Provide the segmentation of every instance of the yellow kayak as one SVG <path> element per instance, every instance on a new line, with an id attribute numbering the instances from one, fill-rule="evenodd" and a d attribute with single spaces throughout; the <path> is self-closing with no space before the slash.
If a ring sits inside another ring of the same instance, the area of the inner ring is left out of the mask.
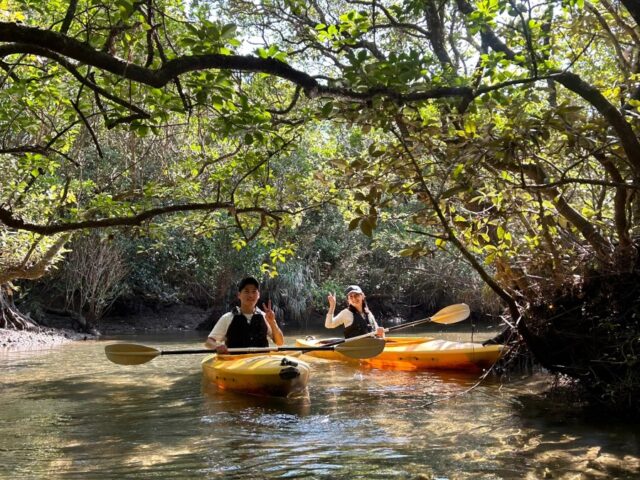
<path id="1" fill-rule="evenodd" d="M 491 367 L 499 358 L 504 348 L 502 345 L 491 345 L 483 346 L 479 343 L 467 342 L 455 342 L 426 337 L 386 337 L 386 344 L 383 352 L 372 358 L 357 360 L 360 364 L 376 368 L 411 371 L 416 370 L 445 369 L 475 371 Z M 313 351 L 306 354 L 321 358 L 354 362 L 354 360 L 334 351 Z M 333 342 L 339 339 L 319 340 L 310 338 L 296 339 L 296 345 L 303 347 L 313 347 Z"/>
<path id="2" fill-rule="evenodd" d="M 205 380 L 221 389 L 255 395 L 260 395 L 285 397 L 302 392 L 306 388 L 309 376 L 310 368 L 307 363 L 297 358 L 280 354 L 214 355 L 207 356 L 202 362 L 202 367 Z"/>

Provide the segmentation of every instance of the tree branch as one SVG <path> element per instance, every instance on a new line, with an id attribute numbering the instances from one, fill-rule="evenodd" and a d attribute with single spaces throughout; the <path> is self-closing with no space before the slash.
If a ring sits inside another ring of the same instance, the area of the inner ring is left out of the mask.
<path id="1" fill-rule="evenodd" d="M 564 72 L 551 77 L 555 80 L 584 99 L 596 108 L 600 114 L 604 117 L 616 133 L 625 152 L 629 163 L 634 170 L 634 176 L 640 179 L 640 143 L 632 128 L 618 109 L 607 100 L 598 89 L 583 81 L 578 75 L 568 72 Z"/>
<path id="2" fill-rule="evenodd" d="M 611 245 L 597 230 L 594 225 L 573 208 L 559 190 L 551 186 L 546 189 L 540 191 L 553 203 L 559 214 L 569 221 L 580 232 L 587 242 L 592 246 L 598 257 L 604 260 L 611 254 Z M 493 161 L 494 166 L 518 173 L 522 173 L 536 182 L 537 187 L 547 182 L 547 176 L 543 169 L 539 165 L 532 163 L 522 163 L 515 165 L 508 162 L 503 162 Z M 526 188 L 530 186 L 525 181 L 523 176 L 523 187 Z"/>
<path id="3" fill-rule="evenodd" d="M 600 114 L 604 117 L 615 131 L 626 154 L 628 161 L 633 168 L 636 177 L 640 179 L 640 144 L 631 127 L 624 117 L 602 94 L 599 90 L 581 79 L 578 75 L 564 70 L 550 76 L 551 78 L 577 94 L 596 108 Z M 486 26 L 482 32 L 483 39 L 496 51 L 504 53 L 508 59 L 526 67 L 523 62 L 516 60 L 516 54 Z M 460 9 L 466 16 L 471 14 L 475 11 L 466 0 L 456 0 Z M 635 6 L 640 19 L 640 3 L 635 0 L 627 0 L 624 4 L 631 3 Z"/>
<path id="4" fill-rule="evenodd" d="M 60 28 L 60 33 L 67 34 L 68 31 L 75 15 L 76 10 L 78 2 L 78 0 L 70 0 L 65 17 L 62 24 Z"/>
<path id="5" fill-rule="evenodd" d="M 435 4 L 435 0 L 428 0 L 424 5 L 425 16 L 429 28 L 428 37 L 435 53 L 441 65 L 445 68 L 452 67 L 452 61 L 445 47 L 445 35 L 444 24 L 441 17 L 438 6 Z"/>
<path id="6" fill-rule="evenodd" d="M 23 53 L 41 56 L 52 59 L 61 65 L 66 69 L 82 84 L 106 98 L 126 108 L 135 112 L 145 118 L 150 118 L 149 114 L 135 105 L 120 98 L 110 93 L 87 78 L 84 77 L 77 71 L 76 66 L 55 52 L 51 51 L 44 47 L 33 46 L 25 44 L 11 44 L 0 46 L 0 57 L 17 53 Z"/>
<path id="7" fill-rule="evenodd" d="M 0 41 L 20 43 L 28 46 L 39 47 L 35 52 L 21 52 L 47 56 L 43 49 L 71 58 L 84 64 L 91 65 L 130 80 L 158 88 L 162 87 L 178 76 L 187 72 L 208 69 L 221 69 L 268 73 L 291 81 L 302 86 L 310 95 L 318 88 L 317 82 L 310 75 L 294 69 L 281 61 L 269 58 L 265 59 L 252 56 L 215 54 L 184 56 L 170 60 L 159 69 L 145 68 L 120 59 L 107 53 L 99 51 L 87 44 L 55 32 L 9 22 L 0 22 Z"/>
<path id="8" fill-rule="evenodd" d="M 17 42 L 0 48 L 0 56 L 16 53 L 26 53 L 50 58 L 60 63 L 74 73 L 75 67 L 62 56 L 90 65 L 133 81 L 153 87 L 160 88 L 184 73 L 208 69 L 232 70 L 270 74 L 288 80 L 301 87 L 309 98 L 328 96 L 353 101 L 366 102 L 380 95 L 387 96 L 400 103 L 420 100 L 462 96 L 466 97 L 472 94 L 471 88 L 463 87 L 442 87 L 413 94 L 404 95 L 385 87 L 377 87 L 359 92 L 345 88 L 324 86 L 319 84 L 315 78 L 278 60 L 270 58 L 265 59 L 253 56 L 210 54 L 177 57 L 165 63 L 161 68 L 155 69 L 141 67 L 95 49 L 89 45 L 51 31 L 4 22 L 0 22 L 0 41 Z M 139 113 L 140 109 L 127 103 L 120 99 L 111 99 Z M 108 93 L 101 89 L 101 95 L 110 98 Z M 90 88 L 101 88 L 91 82 Z"/>
<path id="9" fill-rule="evenodd" d="M 626 211 L 628 194 L 626 184 L 625 187 L 617 186 L 614 198 L 614 216 L 616 229 L 620 245 L 624 249 L 629 249 L 632 245 L 632 241 L 629 232 L 629 223 L 627 219 Z M 593 155 L 603 166 L 614 182 L 620 183 L 624 183 L 624 179 L 612 161 L 602 152 L 594 152 Z"/>
<path id="10" fill-rule="evenodd" d="M 256 212 L 275 219 L 279 219 L 273 212 L 257 207 L 236 208 L 232 202 L 213 202 L 211 203 L 191 203 L 153 208 L 132 216 L 118 217 L 63 223 L 55 223 L 46 225 L 29 223 L 16 216 L 7 208 L 0 207 L 0 222 L 15 230 L 23 230 L 46 235 L 92 228 L 91 229 L 124 226 L 138 226 L 148 220 L 161 215 L 178 212 L 226 210 L 233 215 Z"/>
<path id="11" fill-rule="evenodd" d="M 46 273 L 46 269 L 50 266 L 52 260 L 68 240 L 70 236 L 68 233 L 60 237 L 44 254 L 40 260 L 30 267 L 23 265 L 16 267 L 5 269 L 0 272 L 0 285 L 4 284 L 17 279 L 27 279 L 34 280 L 42 277 Z"/>
<path id="12" fill-rule="evenodd" d="M 88 131 L 96 148 L 97 153 L 100 158 L 104 158 L 104 156 L 98 139 L 91 125 L 86 117 L 79 107 L 79 101 L 72 101 L 70 102 L 74 109 L 78 114 Z"/>

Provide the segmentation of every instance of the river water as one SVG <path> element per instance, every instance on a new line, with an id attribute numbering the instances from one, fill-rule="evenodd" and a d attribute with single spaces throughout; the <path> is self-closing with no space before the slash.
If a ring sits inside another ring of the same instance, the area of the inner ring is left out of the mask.
<path id="1" fill-rule="evenodd" d="M 304 357 L 313 367 L 307 398 L 291 400 L 269 399 L 222 392 L 202 384 L 199 355 L 164 356 L 139 366 L 120 366 L 109 362 L 103 353 L 107 341 L 77 343 L 34 352 L 0 352 L 0 478 L 51 479 L 189 478 L 250 479 L 256 478 L 363 479 L 640 479 L 640 433 L 637 426 L 593 420 L 552 407 L 536 395 L 548 386 L 550 380 L 543 373 L 500 381 L 489 377 L 476 386 L 478 375 L 443 372 L 397 372 L 355 368 L 346 364 Z M 202 337 L 186 336 L 128 336 L 121 339 L 168 349 L 199 348 Z M 461 338 L 446 338 L 470 341 L 468 333 Z"/>

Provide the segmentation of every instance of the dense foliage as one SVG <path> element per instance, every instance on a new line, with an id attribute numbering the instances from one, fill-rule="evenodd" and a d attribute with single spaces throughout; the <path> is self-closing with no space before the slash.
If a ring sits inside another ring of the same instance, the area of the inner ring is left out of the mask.
<path id="1" fill-rule="evenodd" d="M 58 1 L 4 0 L 0 28 L 0 66 L 3 70 L 0 100 L 1 157 L 0 238 L 3 244 L 0 284 L 38 276 L 60 255 L 68 234 L 94 228 L 126 226 L 139 234 L 162 237 L 167 232 L 208 236 L 224 230 L 238 249 L 255 240 L 270 251 L 263 271 L 275 277 L 278 264 L 293 255 L 290 235 L 310 209 L 331 201 L 353 229 L 373 237 L 377 245 L 396 246 L 407 259 L 428 257 L 441 249 L 462 257 L 505 304 L 511 324 L 544 367 L 579 380 L 598 401 L 622 407 L 635 404 L 640 394 L 638 347 L 640 312 L 638 289 L 638 181 L 640 174 L 639 108 L 640 104 L 640 9 L 634 0 L 438 0 L 390 2 L 269 0 L 254 2 L 155 0 L 88 0 Z M 383 241 L 397 227 L 393 242 Z"/>

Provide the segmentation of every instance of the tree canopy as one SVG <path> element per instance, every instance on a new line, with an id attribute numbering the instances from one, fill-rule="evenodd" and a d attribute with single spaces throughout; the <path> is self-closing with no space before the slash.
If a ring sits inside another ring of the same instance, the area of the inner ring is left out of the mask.
<path id="1" fill-rule="evenodd" d="M 297 222 L 303 211 L 326 202 L 340 204 L 351 227 L 372 236 L 381 220 L 399 222 L 405 244 L 402 255 L 418 258 L 448 248 L 460 253 L 509 308 L 511 323 L 546 367 L 577 377 L 594 377 L 608 385 L 633 374 L 618 366 L 631 361 L 620 352 L 637 344 L 638 290 L 626 287 L 637 283 L 638 185 L 640 174 L 639 108 L 640 104 L 640 9 L 634 0 L 517 0 L 335 1 L 267 0 L 263 1 L 99 0 L 50 1 L 4 0 L 0 25 L 2 168 L 0 216 L 3 251 L 0 275 L 3 283 L 28 276 L 60 252 L 65 235 L 85 229 L 119 226 L 153 228 L 153 218 L 172 213 L 172 219 L 195 234 L 234 227 L 239 245 Z M 586 325 L 590 326 L 578 349 L 559 348 Z M 606 367 L 593 375 L 594 357 Z"/>

